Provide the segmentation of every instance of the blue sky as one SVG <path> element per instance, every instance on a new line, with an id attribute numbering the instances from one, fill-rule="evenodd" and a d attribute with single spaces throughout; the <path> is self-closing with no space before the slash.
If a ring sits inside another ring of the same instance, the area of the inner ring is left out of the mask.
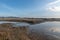
<path id="1" fill-rule="evenodd" d="M 10 16 L 23 17 L 37 17 L 35 18 L 40 17 L 38 18 L 44 17 L 48 17 L 46 18 L 53 17 L 60 17 L 60 0 L 0 0 L 0 16 Z"/>

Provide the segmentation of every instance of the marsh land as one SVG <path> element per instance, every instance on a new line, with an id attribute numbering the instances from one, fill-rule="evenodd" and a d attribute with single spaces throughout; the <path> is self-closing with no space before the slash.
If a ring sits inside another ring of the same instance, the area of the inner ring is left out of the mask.
<path id="1" fill-rule="evenodd" d="M 1 19 L 0 17 L 0 40 L 60 40 L 60 21 L 59 23 L 60 19 L 58 18 L 20 18 L 22 19 L 18 18 L 20 19 L 14 18 L 9 18 L 5 19 L 7 18 L 3 18 Z M 16 19 L 16 20 L 15 21 L 15 19 Z"/>

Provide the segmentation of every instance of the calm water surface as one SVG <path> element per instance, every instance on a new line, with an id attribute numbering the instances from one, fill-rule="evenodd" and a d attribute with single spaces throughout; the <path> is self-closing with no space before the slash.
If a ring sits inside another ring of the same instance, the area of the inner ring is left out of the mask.
<path id="1" fill-rule="evenodd" d="M 45 35 L 49 35 L 57 38 L 60 40 L 60 22 L 55 21 L 53 22 L 46 22 L 33 25 L 27 24 L 29 23 L 19 22 L 13 22 L 1 21 L 0 24 L 3 23 L 14 23 L 15 25 L 13 26 L 29 26 L 29 30 L 35 31 L 41 33 L 42 31 Z"/>
<path id="2" fill-rule="evenodd" d="M 60 22 L 55 22 L 57 21 L 53 22 L 46 22 L 34 25 L 31 25 L 30 27 L 31 31 L 33 28 L 33 30 L 37 30 L 37 32 L 42 32 L 46 35 L 49 35 L 54 37 L 60 40 Z"/>

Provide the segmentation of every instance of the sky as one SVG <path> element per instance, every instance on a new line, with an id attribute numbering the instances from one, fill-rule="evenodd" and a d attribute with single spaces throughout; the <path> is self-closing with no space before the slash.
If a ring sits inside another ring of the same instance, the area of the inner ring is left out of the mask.
<path id="1" fill-rule="evenodd" d="M 1 16 L 8 17 L 8 16 L 11 17 L 9 16 L 18 17 L 25 17 L 38 18 L 53 18 L 51 17 L 56 18 L 60 18 L 60 0 L 0 0 L 0 16 L 3 17 Z"/>

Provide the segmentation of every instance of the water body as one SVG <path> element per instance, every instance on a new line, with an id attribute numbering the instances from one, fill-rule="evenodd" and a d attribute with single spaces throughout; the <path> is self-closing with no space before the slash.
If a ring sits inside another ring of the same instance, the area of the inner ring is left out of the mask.
<path id="1" fill-rule="evenodd" d="M 45 35 L 50 35 L 48 36 L 50 39 L 49 40 L 51 39 L 51 40 L 53 40 L 52 36 L 53 37 L 57 39 L 54 39 L 54 40 L 60 40 L 60 22 L 54 21 L 54 22 L 44 22 L 44 23 L 36 24 L 36 25 L 32 25 L 30 27 L 31 30 L 33 29 L 33 30 L 36 30 L 37 32 L 40 32 L 40 33 L 43 32 Z M 49 37 L 50 36 L 50 37 Z M 50 37 L 51 37 L 51 38 Z M 52 38 L 52 39 L 51 38 Z"/>
<path id="2" fill-rule="evenodd" d="M 0 24 L 7 23 L 15 24 L 12 26 L 28 26 L 30 24 L 23 22 L 16 22 L 4 21 L 0 21 Z"/>
<path id="3" fill-rule="evenodd" d="M 41 32 L 44 33 L 45 35 L 50 35 L 47 37 L 50 38 L 51 40 L 53 39 L 51 39 L 53 36 L 55 38 L 58 38 L 54 40 L 60 40 L 60 22 L 57 21 L 54 21 L 54 22 L 43 22 L 43 23 L 39 23 L 39 24 L 31 25 L 27 23 L 24 23 L 24 22 L 8 22 L 8 21 L 2 21 L 0 22 L 1 25 L 2 23 L 13 23 L 13 24 L 16 24 L 14 26 L 29 26 L 29 30 L 31 31 L 32 30 L 32 31 L 35 31 L 39 33 L 41 33 Z M 50 37 L 51 37 L 51 38 Z"/>

